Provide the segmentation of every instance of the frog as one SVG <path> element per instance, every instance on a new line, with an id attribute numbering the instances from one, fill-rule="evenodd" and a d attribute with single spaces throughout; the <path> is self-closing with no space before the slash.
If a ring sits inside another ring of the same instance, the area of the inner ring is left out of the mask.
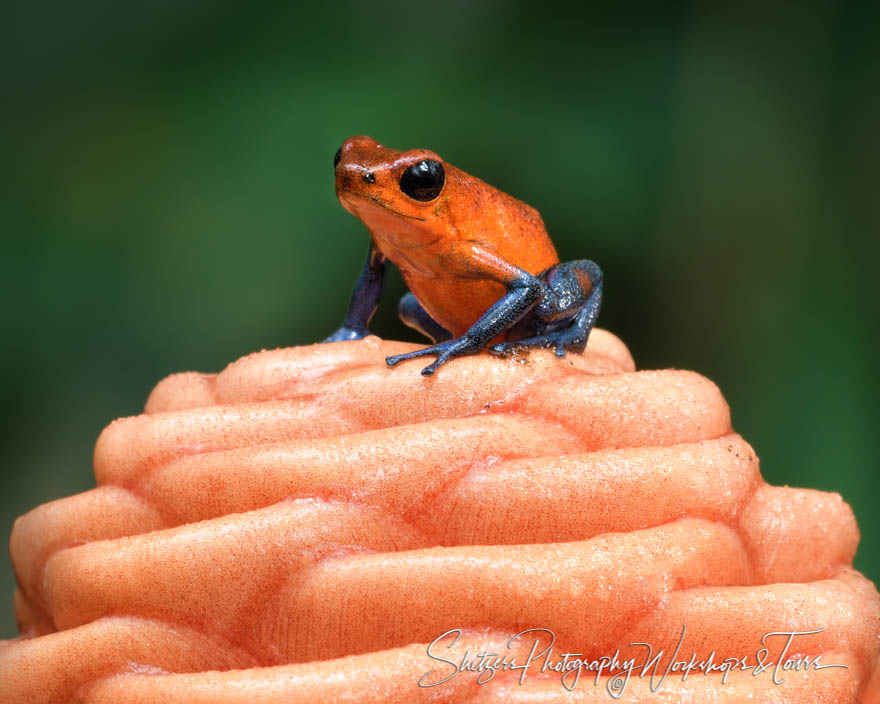
<path id="1" fill-rule="evenodd" d="M 333 157 L 336 196 L 343 208 L 363 222 L 370 235 L 369 247 L 342 325 L 322 342 L 356 341 L 369 335 L 368 325 L 380 302 L 387 263 L 397 266 L 409 291 L 399 300 L 398 313 L 402 322 L 428 338 L 433 345 L 385 358 L 391 368 L 406 360 L 434 356 L 434 361 L 420 371 L 423 376 L 431 376 L 450 359 L 487 351 L 502 357 L 535 348 L 552 348 L 557 357 L 583 352 L 601 307 L 603 282 L 602 270 L 591 260 L 561 261 L 537 210 L 457 168 L 432 151 L 419 148 L 402 151 L 386 147 L 370 137 L 363 135 L 347 138 Z"/>

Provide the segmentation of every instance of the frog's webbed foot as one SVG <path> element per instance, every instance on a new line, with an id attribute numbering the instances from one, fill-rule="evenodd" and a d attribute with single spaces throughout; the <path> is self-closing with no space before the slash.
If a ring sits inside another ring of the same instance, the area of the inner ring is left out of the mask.
<path id="1" fill-rule="evenodd" d="M 545 348 L 553 347 L 555 355 L 560 358 L 565 356 L 567 350 L 581 353 L 585 348 L 589 331 L 584 334 L 575 324 L 570 327 L 557 331 L 536 336 L 522 340 L 503 342 L 492 345 L 489 349 L 491 353 L 500 356 L 507 356 L 518 350 L 524 349 Z"/>
<path id="2" fill-rule="evenodd" d="M 402 361 L 432 355 L 436 355 L 435 361 L 420 371 L 423 376 L 432 376 L 438 367 L 455 357 L 474 354 L 482 350 L 482 344 L 478 341 L 465 336 L 443 342 L 415 351 L 398 355 L 387 357 L 385 362 L 390 366 L 394 366 Z"/>
<path id="3" fill-rule="evenodd" d="M 341 341 L 358 340 L 362 339 L 370 334 L 366 328 L 360 329 L 348 327 L 343 325 L 328 337 L 321 341 L 322 343 L 337 342 Z"/>

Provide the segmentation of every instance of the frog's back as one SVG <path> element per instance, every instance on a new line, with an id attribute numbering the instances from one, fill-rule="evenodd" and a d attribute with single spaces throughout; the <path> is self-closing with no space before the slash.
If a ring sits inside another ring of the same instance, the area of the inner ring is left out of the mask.
<path id="1" fill-rule="evenodd" d="M 447 198 L 441 198 L 434 215 L 442 216 L 449 225 L 444 248 L 463 243 L 475 243 L 506 262 L 535 275 L 560 262 L 556 250 L 546 231 L 542 218 L 534 208 L 466 173 L 449 165 L 447 171 Z M 434 279 L 412 276 L 402 267 L 408 286 L 433 318 L 456 335 L 461 335 L 490 307 L 507 293 L 505 285 L 485 278 L 462 276 L 459 266 L 447 267 L 442 256 L 437 260 L 443 262 Z"/>
<path id="2" fill-rule="evenodd" d="M 450 177 L 456 181 L 454 192 L 450 197 L 449 210 L 449 219 L 460 238 L 475 241 L 495 251 L 501 258 L 533 274 L 537 274 L 560 261 L 539 212 L 527 204 L 456 168 L 449 166 Z"/>

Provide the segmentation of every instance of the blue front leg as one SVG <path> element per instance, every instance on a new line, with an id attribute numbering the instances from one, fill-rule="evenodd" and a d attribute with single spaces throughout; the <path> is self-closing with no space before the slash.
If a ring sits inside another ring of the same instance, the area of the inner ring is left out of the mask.
<path id="1" fill-rule="evenodd" d="M 322 342 L 332 342 L 361 339 L 369 334 L 368 329 L 369 322 L 376 310 L 381 297 L 387 261 L 371 239 L 367 259 L 357 280 L 346 317 L 342 326 Z"/>
<path id="2" fill-rule="evenodd" d="M 420 372 L 424 376 L 432 376 L 439 366 L 452 358 L 476 353 L 483 349 L 486 343 L 511 327 L 527 313 L 543 295 L 545 286 L 538 278 L 524 271 L 508 286 L 508 293 L 488 309 L 468 330 L 463 336 L 411 352 L 386 358 L 387 365 L 393 366 L 405 360 L 432 355 L 437 355 L 435 361 Z"/>

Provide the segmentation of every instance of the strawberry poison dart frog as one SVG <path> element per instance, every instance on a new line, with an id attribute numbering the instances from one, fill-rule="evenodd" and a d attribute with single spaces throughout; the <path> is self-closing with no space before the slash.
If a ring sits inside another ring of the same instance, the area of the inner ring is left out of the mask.
<path id="1" fill-rule="evenodd" d="M 596 263 L 584 259 L 561 264 L 538 211 L 443 161 L 436 153 L 423 149 L 400 151 L 389 148 L 364 135 L 346 139 L 334 158 L 336 193 L 343 207 L 364 222 L 371 235 L 368 257 L 358 278 L 344 324 L 324 342 L 360 339 L 368 335 L 368 324 L 380 300 L 386 264 L 389 260 L 399 268 L 410 291 L 400 300 L 399 314 L 404 323 L 434 340 L 433 346 L 386 358 L 390 367 L 412 358 L 435 355 L 435 360 L 420 372 L 427 377 L 452 357 L 478 353 L 489 343 L 489 351 L 502 356 L 518 348 L 551 347 L 560 358 L 567 350 L 583 352 L 601 306 L 602 274 Z"/>

